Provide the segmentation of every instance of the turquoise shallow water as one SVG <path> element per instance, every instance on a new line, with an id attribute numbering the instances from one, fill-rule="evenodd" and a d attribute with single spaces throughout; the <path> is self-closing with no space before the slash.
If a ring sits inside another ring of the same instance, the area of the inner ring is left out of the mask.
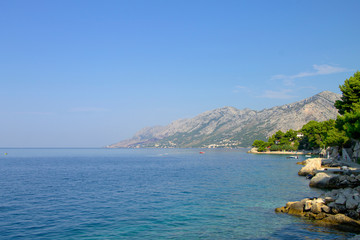
<path id="1" fill-rule="evenodd" d="M 274 208 L 283 206 L 286 202 L 319 195 L 322 191 L 309 188 L 307 179 L 296 176 L 300 166 L 296 165 L 296 161 L 277 155 L 251 155 L 242 150 L 206 150 L 206 154 L 199 154 L 199 149 L 0 149 L 0 239 L 346 239 L 354 234 L 316 226 L 300 218 L 274 213 Z"/>

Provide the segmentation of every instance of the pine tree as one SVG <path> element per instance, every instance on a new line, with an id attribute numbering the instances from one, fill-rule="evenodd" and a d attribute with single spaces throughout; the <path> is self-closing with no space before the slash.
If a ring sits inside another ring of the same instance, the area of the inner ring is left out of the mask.
<path id="1" fill-rule="evenodd" d="M 336 121 L 336 127 L 340 130 L 344 130 L 347 136 L 354 139 L 360 139 L 360 73 L 358 70 L 354 75 L 354 76 L 349 78 L 345 80 L 344 85 L 339 86 L 343 94 L 340 100 L 335 101 L 335 106 L 339 112 L 343 116 L 339 116 Z"/>
<path id="2" fill-rule="evenodd" d="M 341 100 L 337 100 L 335 103 L 335 107 L 339 110 L 339 114 L 343 115 L 347 112 L 351 112 L 354 111 L 354 104 L 355 104 L 359 103 L 360 97 L 360 73 L 358 70 L 353 76 L 348 79 L 345 80 L 344 84 L 339 86 L 339 87 L 343 94 L 341 98 Z"/>

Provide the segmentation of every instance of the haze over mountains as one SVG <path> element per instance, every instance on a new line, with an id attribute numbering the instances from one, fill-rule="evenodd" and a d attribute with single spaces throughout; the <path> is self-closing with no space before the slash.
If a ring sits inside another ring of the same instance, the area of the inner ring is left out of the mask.
<path id="1" fill-rule="evenodd" d="M 247 109 L 240 110 L 233 107 L 225 107 L 205 112 L 191 119 L 181 119 L 173 122 L 166 126 L 158 126 L 145 128 L 136 133 L 131 139 L 126 140 L 107 146 L 110 148 L 141 148 L 150 147 L 163 148 L 176 147 L 180 148 L 201 147 L 207 148 L 220 147 L 249 147 L 255 139 L 260 139 L 264 140 L 279 130 L 286 131 L 289 129 L 299 130 L 304 124 L 312 120 L 323 121 L 336 118 L 338 112 L 334 105 L 335 100 L 340 99 L 341 95 L 329 91 L 325 91 L 316 95 L 297 102 L 258 111 Z"/>

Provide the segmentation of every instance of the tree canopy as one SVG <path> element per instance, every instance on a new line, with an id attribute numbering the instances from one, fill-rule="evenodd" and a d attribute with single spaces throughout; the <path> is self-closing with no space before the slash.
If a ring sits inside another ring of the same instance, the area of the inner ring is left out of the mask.
<path id="1" fill-rule="evenodd" d="M 335 106 L 339 112 L 343 116 L 338 116 L 336 123 L 336 127 L 340 130 L 345 131 L 346 135 L 351 138 L 356 139 L 360 139 L 360 73 L 358 70 L 353 76 L 348 79 L 346 79 L 343 85 L 339 86 L 343 94 L 340 100 L 335 101 Z"/>
<path id="2" fill-rule="evenodd" d="M 352 112 L 347 112 L 342 116 L 338 116 L 336 123 L 337 128 L 341 130 L 344 130 L 347 136 L 354 139 L 360 139 L 360 104 L 355 104 Z"/>
<path id="3" fill-rule="evenodd" d="M 254 147 L 258 148 L 259 153 L 260 152 L 267 151 L 268 149 L 271 151 L 294 151 L 298 150 L 299 144 L 299 138 L 297 138 L 297 132 L 291 129 L 286 132 L 285 133 L 280 130 L 278 131 L 269 138 L 267 142 L 260 140 L 255 140 L 253 144 Z"/>
<path id="4" fill-rule="evenodd" d="M 256 140 L 253 145 L 253 146 L 258 148 L 258 151 L 265 151 L 268 149 L 271 151 L 289 150 L 308 149 L 325 148 L 331 146 L 337 146 L 341 148 L 350 143 L 350 138 L 356 139 L 360 139 L 360 73 L 358 70 L 353 76 L 345 80 L 344 84 L 339 86 L 339 87 L 343 94 L 342 95 L 341 100 L 337 100 L 334 105 L 337 108 L 340 115 L 336 120 L 331 119 L 323 122 L 311 121 L 304 125 L 301 130 L 295 131 L 291 129 L 286 132 L 278 131 L 268 139 L 268 142 Z M 301 132 L 304 136 L 301 138 L 296 137 L 298 132 Z"/>
<path id="5" fill-rule="evenodd" d="M 348 112 L 352 112 L 354 111 L 356 107 L 355 105 L 359 103 L 360 95 L 360 73 L 358 70 L 353 76 L 348 79 L 345 80 L 344 84 L 339 86 L 340 90 L 342 91 L 342 95 L 341 100 L 337 100 L 335 103 L 335 107 L 339 110 L 339 114 L 343 115 Z"/>
<path id="6" fill-rule="evenodd" d="M 326 148 L 330 146 L 337 146 L 342 147 L 349 143 L 349 137 L 345 133 L 345 131 L 337 129 L 335 120 L 331 119 L 330 120 L 321 122 L 311 121 L 304 125 L 301 130 L 297 131 L 291 129 L 286 132 L 278 131 L 270 137 L 267 142 L 260 140 L 254 140 L 253 146 L 257 148 L 259 152 L 269 151 L 296 151 L 300 149 L 310 150 L 318 148 Z M 302 133 L 304 137 L 298 137 L 298 133 Z M 356 126 L 360 128 L 360 120 Z M 354 126 L 350 124 L 351 128 Z"/>
<path id="7" fill-rule="evenodd" d="M 311 121 L 303 126 L 301 130 L 305 137 L 301 143 L 305 149 L 325 148 L 329 146 L 341 146 L 341 147 L 349 141 L 349 138 L 345 136 L 345 132 L 336 128 L 335 120 L 331 119 L 330 120 L 321 122 Z"/>
<path id="8" fill-rule="evenodd" d="M 258 148 L 259 153 L 260 152 L 263 152 L 267 150 L 267 148 L 269 145 L 269 143 L 261 140 L 255 140 L 253 144 L 254 147 Z"/>

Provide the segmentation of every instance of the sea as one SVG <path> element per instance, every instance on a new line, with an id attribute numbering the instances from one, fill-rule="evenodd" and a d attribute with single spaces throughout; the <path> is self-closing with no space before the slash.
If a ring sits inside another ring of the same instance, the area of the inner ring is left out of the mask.
<path id="1" fill-rule="evenodd" d="M 311 221 L 285 214 L 276 214 L 273 209 L 283 206 L 289 201 L 295 201 L 320 195 L 322 190 L 309 188 L 307 179 L 296 175 L 301 166 L 295 162 L 303 160 L 303 155 L 297 159 L 290 159 L 285 155 L 256 155 L 246 153 L 247 149 L 73 149 L 0 149 L 0 239 L 347 239 L 355 234 L 315 225 Z"/>

